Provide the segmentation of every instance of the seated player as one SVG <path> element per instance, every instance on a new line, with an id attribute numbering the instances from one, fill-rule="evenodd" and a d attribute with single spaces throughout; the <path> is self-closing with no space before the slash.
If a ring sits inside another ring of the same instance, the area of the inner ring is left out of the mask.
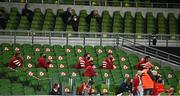
<path id="1" fill-rule="evenodd" d="M 140 60 L 138 64 L 136 64 L 136 68 L 139 70 L 147 69 L 151 69 L 153 66 L 150 62 L 150 56 L 146 56 Z"/>
<path id="2" fill-rule="evenodd" d="M 103 63 L 101 67 L 99 68 L 106 69 L 110 69 L 111 70 L 116 69 L 116 66 L 112 63 L 116 60 L 115 59 L 112 54 L 113 53 L 109 53 L 108 56 L 109 57 L 105 59 L 102 63 Z"/>
<path id="3" fill-rule="evenodd" d="M 79 61 L 74 67 L 74 68 L 79 69 L 85 68 L 89 66 L 90 64 L 91 66 L 91 61 L 93 61 L 93 58 L 89 56 L 91 55 L 88 53 L 86 53 L 86 55 L 85 53 L 83 57 L 79 57 Z"/>
<path id="4" fill-rule="evenodd" d="M 86 67 L 85 71 L 83 75 L 87 77 L 93 77 L 99 75 L 95 72 L 94 68 L 94 64 L 92 63 L 90 66 Z"/>
<path id="5" fill-rule="evenodd" d="M 43 68 L 47 69 L 51 67 L 53 65 L 49 63 L 51 63 L 49 60 L 47 63 L 46 58 L 46 54 L 41 53 L 41 55 L 38 59 L 38 63 L 37 67 L 39 68 Z"/>
<path id="6" fill-rule="evenodd" d="M 18 67 L 22 67 L 23 65 L 23 59 L 20 53 L 15 53 L 15 54 L 11 59 L 9 63 L 8 67 L 14 69 Z"/>

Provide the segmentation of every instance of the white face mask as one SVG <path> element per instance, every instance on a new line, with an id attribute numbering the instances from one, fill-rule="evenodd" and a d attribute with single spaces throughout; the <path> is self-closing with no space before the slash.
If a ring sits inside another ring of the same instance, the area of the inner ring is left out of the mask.
<path id="1" fill-rule="evenodd" d="M 77 18 L 74 18 L 74 21 L 77 21 Z"/>

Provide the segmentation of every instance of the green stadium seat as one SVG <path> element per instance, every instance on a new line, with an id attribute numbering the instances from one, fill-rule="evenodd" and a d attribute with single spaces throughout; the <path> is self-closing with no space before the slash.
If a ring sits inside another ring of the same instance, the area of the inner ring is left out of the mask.
<path id="1" fill-rule="evenodd" d="M 120 70 L 115 70 L 111 71 L 115 84 L 119 84 L 120 82 L 123 78 L 123 77 Z M 118 74 L 120 75 L 117 75 Z M 116 79 L 117 78 L 119 79 Z"/>
<path id="2" fill-rule="evenodd" d="M 168 13 L 168 25 L 167 25 L 169 28 L 169 34 L 173 34 L 171 37 L 171 39 L 176 39 L 175 34 L 177 34 L 177 20 L 173 13 Z"/>
<path id="3" fill-rule="evenodd" d="M 124 19 L 125 17 L 124 24 L 124 33 L 130 33 L 134 32 L 133 27 L 133 22 L 134 24 L 133 18 L 130 11 L 129 11 L 125 12 L 125 14 Z"/>
<path id="4" fill-rule="evenodd" d="M 167 30 L 165 26 L 166 26 L 166 21 L 164 16 L 163 13 L 158 13 L 157 15 L 158 29 L 158 33 L 161 34 L 167 34 Z"/>
<path id="5" fill-rule="evenodd" d="M 147 24 L 147 31 L 146 29 L 147 33 L 148 34 L 156 33 L 155 25 L 156 27 L 155 23 L 155 19 L 152 13 L 153 12 L 147 12 L 146 14 L 146 18 L 147 22 L 146 20 Z"/>
<path id="6" fill-rule="evenodd" d="M 101 75 L 103 79 L 104 80 L 105 80 L 112 77 L 112 75 L 110 71 L 111 70 L 102 69 L 101 71 Z"/>
<path id="7" fill-rule="evenodd" d="M 0 94 L 3 95 L 47 95 L 51 89 L 52 83 L 57 82 L 62 82 L 62 84 L 66 90 L 69 89 L 69 92 L 65 93 L 67 95 L 72 94 L 72 89 L 70 83 L 70 77 L 75 83 L 74 87 L 77 88 L 83 83 L 81 82 L 87 82 L 89 78 L 87 77 L 83 77 L 84 69 L 77 70 L 72 68 L 78 61 L 79 56 L 83 56 L 85 52 L 89 52 L 93 58 L 94 64 L 98 67 L 94 70 L 98 73 L 98 77 L 93 77 L 94 82 L 93 89 L 97 92 L 104 94 L 115 94 L 116 89 L 119 84 L 123 82 L 128 75 L 133 78 L 136 75 L 137 71 L 135 68 L 135 64 L 137 64 L 139 60 L 138 56 L 135 54 L 127 53 L 123 50 L 110 46 L 92 46 L 88 45 L 84 46 L 78 45 L 73 46 L 71 45 L 66 45 L 62 47 L 61 45 L 52 45 L 54 46 L 47 45 L 33 44 L 35 45 L 26 44 L 20 45 L 22 44 L 11 44 L 5 43 L 0 45 L 1 51 L 4 53 L 0 57 L 2 60 L 0 62 L 5 63 L 0 69 Z M 164 81 L 165 86 L 169 85 L 175 88 L 175 91 L 178 91 L 178 88 L 176 88 L 179 82 L 179 71 L 175 70 L 168 66 L 162 66 L 156 62 L 152 62 L 152 63 L 159 74 L 161 74 Z M 22 54 L 25 59 L 24 66 L 26 69 L 21 68 L 17 68 L 17 72 L 11 70 L 4 66 L 9 63 L 3 60 L 7 60 L 13 55 L 13 51 L 16 47 L 20 48 L 23 54 Z M 52 63 L 54 66 L 54 68 L 45 69 L 43 68 L 36 68 L 37 60 L 40 53 L 36 51 L 31 51 L 37 49 L 35 48 L 39 48 L 41 52 L 47 53 L 47 57 L 52 56 Z M 107 53 L 112 51 L 113 55 L 116 59 L 114 63 L 118 69 L 112 70 L 99 69 L 100 65 L 102 65 L 102 61 L 107 57 Z M 4 51 L 4 47 L 9 47 L 11 52 Z M 109 79 L 110 86 L 106 85 L 106 84 Z M 33 64 L 30 68 L 28 64 Z M 60 67 L 61 63 L 65 67 Z M 29 76 L 32 71 L 33 76 Z M 4 84 L 8 84 L 6 86 L 2 87 Z M 98 53 L 100 49 L 102 52 Z M 3 93 L 7 91 L 7 94 Z M 49 51 L 45 50 L 48 48 Z"/>
<path id="8" fill-rule="evenodd" d="M 27 30 L 29 29 L 29 25 L 30 23 L 28 20 L 26 16 L 21 16 L 20 23 L 18 29 Z"/>
<path id="9" fill-rule="evenodd" d="M 144 23 L 144 19 L 141 12 L 136 12 L 135 15 L 136 29 L 136 34 L 138 34 L 138 37 L 142 36 L 140 35 L 144 33 L 144 26 L 145 28 Z"/>
<path id="10" fill-rule="evenodd" d="M 6 87 L 11 87 L 11 81 L 8 79 L 0 79 L 1 82 L 0 83 L 1 86 Z M 6 86 L 3 85 L 6 84 Z"/>
<path id="11" fill-rule="evenodd" d="M 50 94 L 48 92 L 44 91 L 38 91 L 37 90 L 36 95 L 45 95 Z"/>
<path id="12" fill-rule="evenodd" d="M 130 78 L 131 76 L 132 78 L 133 73 L 132 75 L 132 70 L 130 69 L 126 70 L 122 70 L 121 69 L 124 80 L 128 74 Z"/>
<path id="13" fill-rule="evenodd" d="M 33 87 L 24 87 L 24 94 L 27 95 L 35 95 L 35 91 Z"/>
<path id="14" fill-rule="evenodd" d="M 12 83 L 12 90 L 11 90 L 13 95 L 24 95 L 24 89 L 22 84 L 20 83 Z"/>
<path id="15" fill-rule="evenodd" d="M 123 33 L 123 19 L 119 11 L 115 11 L 113 14 L 113 29 L 112 29 L 115 34 L 115 32 L 119 33 Z"/>
<path id="16" fill-rule="evenodd" d="M 95 18 L 92 18 L 91 22 L 90 23 L 90 27 L 89 29 L 85 19 L 87 16 L 87 10 L 83 9 L 78 12 L 79 20 L 78 31 L 81 32 L 88 32 L 86 31 L 95 32 L 104 32 L 103 37 L 108 37 L 107 33 L 112 33 L 110 32 L 117 33 L 136 33 L 138 34 L 137 38 L 141 38 L 142 33 L 153 34 L 151 33 L 167 34 L 171 34 L 170 40 L 171 39 L 176 39 L 176 35 L 174 35 L 178 33 L 178 21 L 177 23 L 178 18 L 175 17 L 174 13 L 168 13 L 167 19 L 165 18 L 164 13 L 157 13 L 157 18 L 154 17 L 152 12 L 147 12 L 146 14 L 146 18 L 143 18 L 142 13 L 140 12 L 136 12 L 135 14 L 135 18 L 133 17 L 131 12 L 130 11 L 126 11 L 124 16 L 122 17 L 120 12 L 118 11 L 114 11 L 113 14 L 112 19 L 108 10 L 102 10 L 101 16 L 102 18 L 102 23 L 100 24 L 99 25 Z M 25 16 L 21 16 L 21 14 L 19 14 L 18 9 L 17 7 L 12 7 L 9 14 L 8 21 L 6 29 L 13 30 L 11 29 L 26 30 L 36 30 L 51 31 L 55 31 L 58 33 L 54 36 L 60 36 L 59 31 L 69 31 L 69 32 L 73 31 L 73 30 L 72 26 L 67 25 L 63 24 L 62 18 L 61 17 L 65 10 L 61 9 L 57 9 L 56 12 L 56 16 L 54 13 L 52 9 L 50 8 L 45 9 L 45 14 L 42 13 L 40 8 L 35 8 L 34 11 L 34 15 L 33 20 L 31 24 L 30 23 Z M 143 6 L 150 7 L 150 2 L 149 0 L 145 1 L 143 5 L 139 3 L 137 3 L 137 5 L 130 4 L 128 0 L 123 1 L 123 6 Z M 62 3 L 56 0 L 45 0 L 44 3 L 57 3 L 55 4 Z M 17 35 L 22 35 L 20 36 L 29 35 L 28 33 L 22 33 L 19 31 L 17 31 Z M 120 4 L 118 0 L 114 0 L 112 1 L 116 1 L 111 4 L 116 6 Z M 74 9 L 72 11 L 74 16 L 76 13 Z M 30 1 L 33 2 L 40 2 L 38 1 Z M 90 35 L 90 37 L 95 37 L 92 35 Z M 80 3 L 78 0 L 76 3 Z M 38 35 L 43 35 L 41 34 L 35 34 Z M 137 0 L 135 0 L 139 2 L 141 1 Z M 25 2 L 24 0 L 21 2 Z M 2 8 L 3 10 L 6 8 Z M 67 28 L 64 27 L 67 26 Z"/>
<path id="17" fill-rule="evenodd" d="M 116 54 L 120 57 L 124 57 L 128 54 L 126 52 L 120 49 L 116 49 Z"/>
<path id="18" fill-rule="evenodd" d="M 129 54 L 128 57 L 129 61 L 130 59 L 130 64 L 131 64 L 134 69 L 135 67 L 135 66 L 139 61 L 138 55 L 137 57 L 135 54 Z"/>

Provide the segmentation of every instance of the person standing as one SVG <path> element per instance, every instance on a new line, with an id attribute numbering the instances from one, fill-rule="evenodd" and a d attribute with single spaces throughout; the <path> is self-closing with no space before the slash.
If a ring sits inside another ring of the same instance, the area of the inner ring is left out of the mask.
<path id="1" fill-rule="evenodd" d="M 62 14 L 62 19 L 65 25 L 69 25 L 72 19 L 72 8 L 70 7 L 68 7 L 66 11 Z"/>
<path id="2" fill-rule="evenodd" d="M 154 81 L 153 81 L 148 73 L 148 69 L 145 69 L 141 71 L 143 72 L 142 76 L 142 82 L 144 93 L 143 92 L 144 96 L 148 96 L 153 95 L 154 83 Z"/>
<path id="3" fill-rule="evenodd" d="M 27 2 L 22 10 L 22 16 L 26 16 L 29 22 L 31 23 L 33 19 L 34 14 L 33 11 L 32 12 L 29 8 L 28 10 L 29 4 Z"/>
<path id="4" fill-rule="evenodd" d="M 75 15 L 73 16 L 72 17 L 71 24 L 74 31 L 77 32 L 78 30 L 78 26 L 79 20 L 77 16 Z"/>
<path id="5" fill-rule="evenodd" d="M 5 29 L 6 27 L 7 21 L 8 21 L 6 13 L 4 10 L 0 9 L 0 28 Z"/>
<path id="6" fill-rule="evenodd" d="M 132 89 L 133 95 L 139 96 L 143 96 L 143 90 L 141 77 L 142 75 L 142 71 L 139 70 L 133 79 L 133 91 Z"/>
<path id="7" fill-rule="evenodd" d="M 156 46 L 157 40 L 157 38 L 156 33 L 153 33 L 152 36 L 152 45 Z"/>
<path id="8" fill-rule="evenodd" d="M 86 21 L 89 26 L 90 26 L 91 19 L 94 18 L 95 18 L 98 23 L 101 24 L 101 20 L 102 22 L 100 15 L 99 15 L 97 10 L 92 10 L 94 11 L 90 11 L 92 12 L 86 17 Z"/>

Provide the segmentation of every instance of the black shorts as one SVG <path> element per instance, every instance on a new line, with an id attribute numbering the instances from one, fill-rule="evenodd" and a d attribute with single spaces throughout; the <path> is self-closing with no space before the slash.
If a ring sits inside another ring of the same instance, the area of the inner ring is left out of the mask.
<path id="1" fill-rule="evenodd" d="M 144 95 L 153 95 L 153 89 L 144 89 Z"/>

